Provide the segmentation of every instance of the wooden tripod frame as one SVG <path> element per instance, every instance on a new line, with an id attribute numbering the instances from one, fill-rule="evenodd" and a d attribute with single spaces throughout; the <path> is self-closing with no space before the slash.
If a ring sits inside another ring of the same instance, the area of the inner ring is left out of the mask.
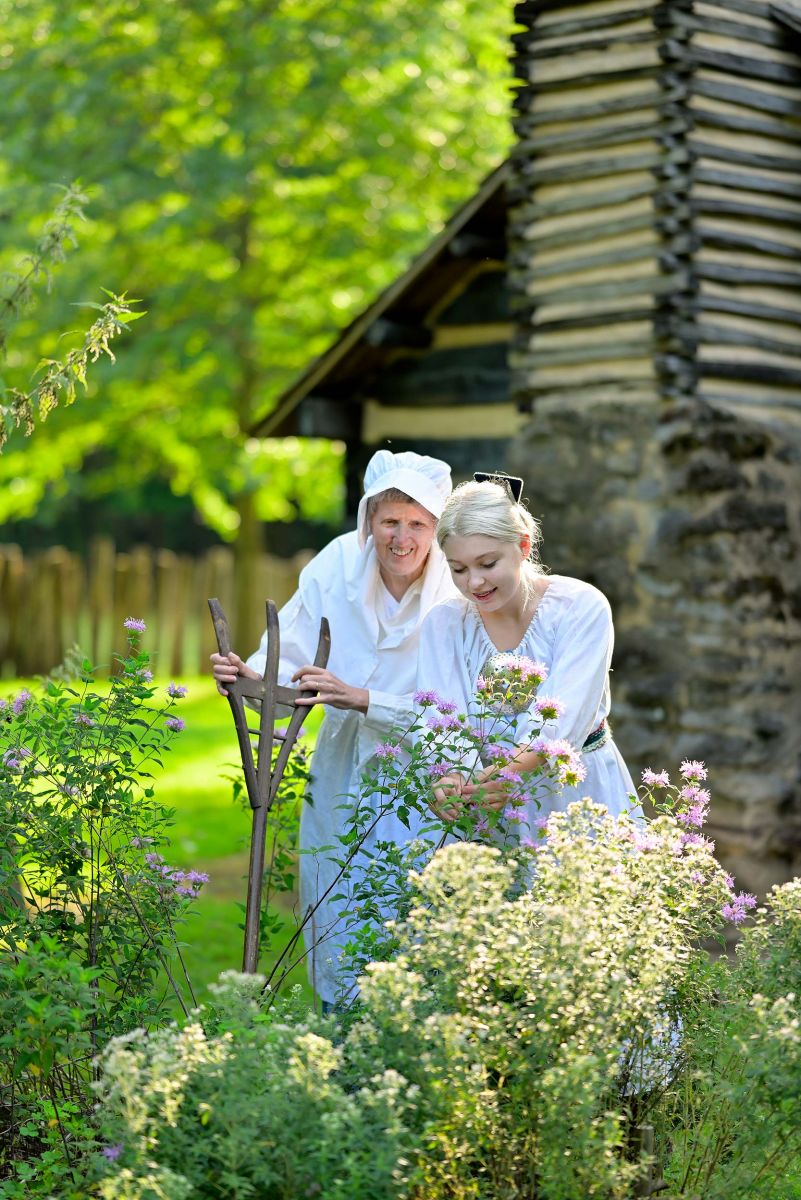
<path id="1" fill-rule="evenodd" d="M 309 711 L 309 706 L 294 706 L 300 690 L 277 685 L 280 654 L 280 636 L 277 607 L 269 598 L 266 602 L 268 639 L 265 669 L 261 680 L 238 676 L 235 682 L 227 685 L 227 696 L 234 719 L 249 802 L 253 812 L 242 969 L 244 973 L 256 973 L 258 964 L 261 900 L 264 869 L 267 817 L 278 791 L 290 754 Z M 227 621 L 218 599 L 208 599 L 220 655 L 227 656 L 231 651 L 230 635 Z M 277 704 L 289 706 L 292 713 L 273 769 L 272 756 Z M 261 706 L 258 733 L 258 753 L 255 759 L 251 742 L 252 731 L 247 722 L 244 699 L 260 701 Z M 314 666 L 326 667 L 330 652 L 330 633 L 327 619 L 322 617 Z"/>

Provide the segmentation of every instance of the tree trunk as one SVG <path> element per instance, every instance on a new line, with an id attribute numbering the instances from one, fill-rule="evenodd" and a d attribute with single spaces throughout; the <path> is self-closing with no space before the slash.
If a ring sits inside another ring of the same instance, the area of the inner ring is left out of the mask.
<path id="1" fill-rule="evenodd" d="M 228 616 L 232 626 L 232 646 L 239 655 L 245 658 L 255 650 L 265 627 L 265 596 L 258 594 L 259 560 L 264 550 L 262 524 L 256 513 L 254 496 L 249 492 L 237 498 L 236 507 L 240 517 L 239 533 L 234 547 L 235 565 L 235 601 L 234 612 Z"/>

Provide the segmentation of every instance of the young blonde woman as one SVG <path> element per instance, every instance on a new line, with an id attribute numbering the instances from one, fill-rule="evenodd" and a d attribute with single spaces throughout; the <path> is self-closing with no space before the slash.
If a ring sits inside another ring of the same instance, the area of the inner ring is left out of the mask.
<path id="1" fill-rule="evenodd" d="M 538 560 L 539 526 L 523 504 L 516 499 L 510 485 L 523 483 L 499 478 L 466 483 L 456 488 L 445 504 L 436 531 L 459 596 L 435 606 L 422 625 L 418 665 L 418 689 L 430 688 L 465 712 L 477 711 L 476 694 L 482 680 L 504 670 L 504 655 L 522 656 L 547 667 L 547 678 L 511 720 L 505 738 L 514 755 L 514 769 L 525 773 L 544 761 L 542 745 L 537 750 L 530 744 L 541 734 L 549 743 L 563 738 L 579 751 L 586 775 L 580 784 L 559 791 L 542 783 L 527 807 L 528 824 L 586 794 L 616 814 L 631 807 L 629 796 L 636 790 L 611 733 L 609 676 L 613 647 L 613 626 L 609 604 L 601 592 L 586 582 L 565 576 L 546 574 Z M 497 807 L 507 805 L 510 785 L 491 764 L 444 775 L 435 790 L 437 812 L 451 818 L 481 790 L 484 803 Z M 536 704 L 545 697 L 557 700 L 564 710 L 543 725 Z"/>

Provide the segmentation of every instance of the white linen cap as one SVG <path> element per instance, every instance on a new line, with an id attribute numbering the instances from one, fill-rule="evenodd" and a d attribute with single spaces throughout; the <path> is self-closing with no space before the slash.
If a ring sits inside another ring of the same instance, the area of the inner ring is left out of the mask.
<path id="1" fill-rule="evenodd" d="M 450 466 L 442 460 L 408 451 L 396 453 L 383 449 L 374 453 L 367 466 L 364 479 L 364 493 L 359 505 L 357 520 L 357 527 L 360 547 L 364 548 L 370 531 L 367 522 L 367 505 L 370 498 L 390 489 L 396 489 L 403 492 L 433 515 L 437 520 L 441 516 L 445 503 L 452 490 L 451 471 Z"/>

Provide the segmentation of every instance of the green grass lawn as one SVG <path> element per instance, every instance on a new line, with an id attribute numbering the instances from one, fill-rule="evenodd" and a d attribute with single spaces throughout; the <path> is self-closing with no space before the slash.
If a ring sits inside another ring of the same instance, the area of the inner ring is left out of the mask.
<path id="1" fill-rule="evenodd" d="M 177 711 L 186 722 L 186 728 L 173 740 L 164 760 L 164 769 L 153 778 L 156 797 L 175 812 L 171 846 L 163 852 L 172 866 L 203 870 L 210 875 L 179 934 L 185 945 L 183 955 L 198 1001 L 202 1000 L 207 984 L 215 981 L 222 969 L 241 969 L 244 913 L 239 905 L 245 902 L 252 812 L 247 805 L 233 800 L 231 776 L 242 771 L 230 705 L 218 694 L 210 675 L 180 681 L 188 687 L 188 695 L 178 702 Z M 25 686 L 36 693 L 37 681 L 3 681 L 0 692 L 7 697 Z M 322 714 L 312 711 L 304 727 L 306 739 L 313 742 Z M 301 968 L 292 976 L 307 989 L 305 970 Z M 291 899 L 287 899 L 287 929 L 291 928 Z"/>

